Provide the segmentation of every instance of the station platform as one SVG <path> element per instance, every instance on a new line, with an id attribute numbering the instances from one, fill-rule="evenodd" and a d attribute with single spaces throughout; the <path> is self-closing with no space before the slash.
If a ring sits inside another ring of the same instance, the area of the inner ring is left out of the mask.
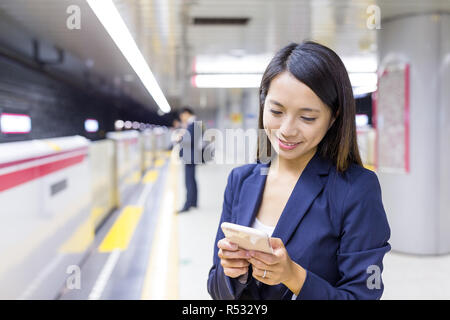
<path id="1" fill-rule="evenodd" d="M 93 245 L 80 265 L 81 285 L 74 289 L 66 284 L 56 299 L 69 300 L 161 299 L 210 299 L 206 286 L 209 269 L 211 265 L 214 240 L 221 213 L 221 205 L 228 173 L 233 167 L 206 165 L 199 166 L 198 180 L 199 186 L 199 208 L 180 214 L 175 213 L 183 205 L 185 193 L 183 164 L 173 155 L 178 153 L 166 152 L 157 160 L 153 168 L 147 170 L 133 190 L 118 209 L 114 210 L 97 231 Z"/>
<path id="2" fill-rule="evenodd" d="M 114 211 L 104 224 L 100 227 L 91 250 L 81 265 L 81 288 L 74 290 L 63 288 L 57 299 L 87 299 L 91 300 L 130 299 L 163 299 L 204 300 L 211 299 L 207 291 L 207 283 L 208 273 L 211 266 L 214 241 L 220 218 L 223 198 L 227 177 L 233 166 L 211 164 L 199 165 L 197 172 L 199 207 L 180 214 L 175 213 L 183 205 L 185 197 L 183 164 L 169 151 L 164 157 L 157 160 L 156 166 L 146 173 L 132 194 L 119 209 Z M 413 256 L 390 251 L 385 257 L 384 262 L 383 280 L 385 288 L 382 299 L 447 299 L 450 295 L 450 288 L 439 285 L 450 280 L 450 256 Z"/>

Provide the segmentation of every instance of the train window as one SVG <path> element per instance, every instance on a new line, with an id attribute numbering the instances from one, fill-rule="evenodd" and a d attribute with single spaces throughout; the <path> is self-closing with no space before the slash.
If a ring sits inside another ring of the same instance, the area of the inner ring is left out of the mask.
<path id="1" fill-rule="evenodd" d="M 7 134 L 23 134 L 31 132 L 31 120 L 30 116 L 24 114 L 20 114 L 2 113 L 0 116 L 0 124 L 1 132 Z"/>

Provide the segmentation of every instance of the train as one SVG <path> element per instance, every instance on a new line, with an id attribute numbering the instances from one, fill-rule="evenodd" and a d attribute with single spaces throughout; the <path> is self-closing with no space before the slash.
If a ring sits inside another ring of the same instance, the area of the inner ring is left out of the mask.
<path id="1" fill-rule="evenodd" d="M 78 268 L 93 248 L 95 234 L 114 210 L 120 208 L 148 169 L 152 168 L 161 157 L 167 156 L 171 149 L 171 129 L 159 126 L 141 131 L 132 130 L 109 132 L 103 140 L 91 141 L 82 136 L 74 136 L 4 143 L 0 144 L 0 216 L 2 220 L 0 227 L 1 240 L 0 245 L 0 299 L 56 299 L 63 289 L 69 276 Z"/>

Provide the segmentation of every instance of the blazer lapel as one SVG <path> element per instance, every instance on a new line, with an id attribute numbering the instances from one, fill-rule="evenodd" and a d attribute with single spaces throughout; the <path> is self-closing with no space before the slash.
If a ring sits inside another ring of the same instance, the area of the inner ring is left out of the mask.
<path id="1" fill-rule="evenodd" d="M 254 169 L 252 173 L 248 178 L 244 180 L 241 191 L 238 204 L 239 202 L 237 213 L 237 224 L 245 226 L 249 226 L 253 221 L 261 202 L 264 188 L 267 176 L 267 171 L 269 164 L 257 164 Z"/>
<path id="2" fill-rule="evenodd" d="M 316 153 L 314 156 L 306 166 L 298 180 L 289 198 L 272 235 L 272 237 L 281 238 L 285 246 L 288 242 L 297 227 L 315 199 L 324 187 L 324 183 L 320 176 L 328 173 L 331 163 L 328 161 L 320 158 Z"/>

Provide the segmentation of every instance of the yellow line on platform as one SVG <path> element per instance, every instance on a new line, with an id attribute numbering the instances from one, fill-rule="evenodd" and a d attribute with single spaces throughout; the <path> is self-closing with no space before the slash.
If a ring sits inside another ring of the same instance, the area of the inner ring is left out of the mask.
<path id="1" fill-rule="evenodd" d="M 150 171 L 146 173 L 142 180 L 143 183 L 146 184 L 151 182 L 152 183 L 156 181 L 159 173 L 157 170 L 150 170 Z"/>
<path id="2" fill-rule="evenodd" d="M 178 224 L 175 211 L 177 203 L 177 193 L 178 167 L 172 157 L 170 162 L 168 180 L 163 193 L 161 201 L 155 233 L 149 258 L 147 271 L 145 277 L 141 297 L 143 300 L 158 299 L 166 300 L 178 298 L 178 268 L 179 264 L 178 245 Z"/>
<path id="3" fill-rule="evenodd" d="M 165 159 L 164 158 L 160 158 L 156 160 L 155 163 L 155 167 L 157 168 L 163 166 L 165 162 Z"/>
<path id="4" fill-rule="evenodd" d="M 141 216 L 143 212 L 143 207 L 139 206 L 126 206 L 122 211 L 119 217 L 116 221 L 113 226 L 108 233 L 101 244 L 98 248 L 99 252 L 111 252 L 116 249 L 126 250 L 137 226 Z"/>

